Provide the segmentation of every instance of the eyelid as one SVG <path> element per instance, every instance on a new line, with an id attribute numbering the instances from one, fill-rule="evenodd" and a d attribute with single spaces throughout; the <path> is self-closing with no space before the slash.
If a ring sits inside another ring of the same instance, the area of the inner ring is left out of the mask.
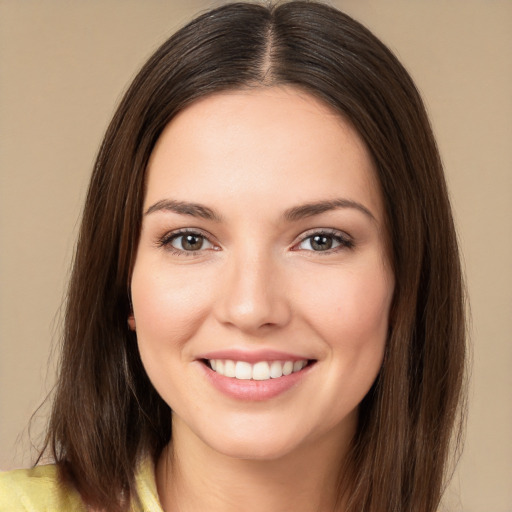
<path id="1" fill-rule="evenodd" d="M 157 239 L 156 245 L 175 253 L 175 254 L 192 256 L 210 250 L 220 251 L 220 245 L 215 241 L 215 237 L 201 228 L 189 227 L 169 231 Z M 312 252 L 328 254 L 344 249 L 350 249 L 354 247 L 354 241 L 352 236 L 345 232 L 334 228 L 314 228 L 302 233 L 293 243 L 291 247 L 292 252 L 302 250 L 308 252 Z M 173 240 L 185 234 L 191 234 L 198 235 L 204 238 L 213 247 L 194 251 L 187 251 L 179 249 L 170 244 Z M 339 245 L 333 248 L 322 251 L 315 251 L 306 249 L 302 249 L 298 246 L 315 235 L 328 236 L 338 240 Z"/>
<path id="2" fill-rule="evenodd" d="M 354 241 L 352 236 L 345 232 L 334 228 L 314 228 L 302 233 L 293 244 L 291 250 L 297 251 L 302 250 L 309 252 L 313 252 L 327 254 L 335 252 L 344 249 L 350 249 L 354 247 Z M 340 241 L 339 245 L 333 248 L 323 251 L 316 251 L 298 248 L 300 247 L 298 246 L 308 239 L 316 235 L 325 236 L 329 236 Z"/>
<path id="3" fill-rule="evenodd" d="M 209 250 L 219 250 L 220 248 L 218 243 L 216 243 L 214 237 L 209 233 L 200 228 L 188 227 L 169 231 L 157 239 L 156 245 L 176 254 L 190 256 L 196 255 L 199 253 Z M 186 234 L 198 235 L 204 238 L 213 247 L 194 251 L 185 251 L 172 246 L 172 241 Z"/>

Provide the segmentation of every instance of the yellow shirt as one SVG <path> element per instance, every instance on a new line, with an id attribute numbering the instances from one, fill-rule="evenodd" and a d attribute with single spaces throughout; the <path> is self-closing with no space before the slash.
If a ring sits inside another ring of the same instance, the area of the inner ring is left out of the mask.
<path id="1" fill-rule="evenodd" d="M 0 512 L 87 512 L 86 507 L 77 491 L 72 486 L 64 486 L 59 482 L 56 465 L 42 465 L 28 470 L 24 469 L 0 473 Z M 129 509 L 133 512 L 163 512 L 159 500 L 155 480 L 153 462 L 148 458 L 139 467 L 136 474 L 136 488 L 143 508 L 133 505 Z"/>

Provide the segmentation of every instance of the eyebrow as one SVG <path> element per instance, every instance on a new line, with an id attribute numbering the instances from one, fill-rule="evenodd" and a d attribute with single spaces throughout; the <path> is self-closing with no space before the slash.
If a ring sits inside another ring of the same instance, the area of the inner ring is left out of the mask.
<path id="1" fill-rule="evenodd" d="M 200 204 L 166 199 L 158 202 L 148 208 L 145 212 L 145 216 L 158 211 L 168 211 L 183 215 L 187 215 L 213 221 L 220 222 L 221 218 L 215 211 L 208 207 Z"/>
<path id="2" fill-rule="evenodd" d="M 376 219 L 369 209 L 360 203 L 352 200 L 340 198 L 341 199 L 336 199 L 309 203 L 288 209 L 284 214 L 284 218 L 289 221 L 297 221 L 301 219 L 317 215 L 325 212 L 342 208 L 352 208 L 358 210 L 370 218 L 371 220 L 376 221 Z"/>
<path id="3" fill-rule="evenodd" d="M 338 199 L 328 200 L 303 204 L 289 209 L 284 212 L 283 217 L 286 221 L 294 222 L 309 217 L 315 216 L 325 212 L 342 208 L 352 208 L 357 210 L 368 216 L 371 220 L 376 221 L 374 216 L 369 209 L 360 203 L 349 199 L 340 198 Z M 168 211 L 179 214 L 197 217 L 218 222 L 222 222 L 222 217 L 209 207 L 200 204 L 173 200 L 168 199 L 164 199 L 151 206 L 145 211 L 145 215 L 160 211 Z"/>

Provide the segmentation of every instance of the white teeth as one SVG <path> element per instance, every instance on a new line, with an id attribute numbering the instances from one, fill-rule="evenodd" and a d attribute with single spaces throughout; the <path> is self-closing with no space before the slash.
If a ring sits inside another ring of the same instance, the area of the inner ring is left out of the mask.
<path id="1" fill-rule="evenodd" d="M 284 376 L 290 375 L 293 371 L 293 362 L 291 361 L 285 361 L 283 365 L 283 369 L 282 371 Z"/>
<path id="2" fill-rule="evenodd" d="M 270 379 L 270 368 L 269 363 L 265 362 L 258 362 L 253 366 L 252 371 L 252 376 L 253 380 L 266 380 Z"/>
<path id="3" fill-rule="evenodd" d="M 221 375 L 242 380 L 257 380 L 262 381 L 286 376 L 301 370 L 307 365 L 307 360 L 291 361 L 270 361 L 272 362 L 262 361 L 258 362 L 253 365 L 247 362 L 243 361 L 223 360 L 217 359 L 215 360 L 209 360 L 210 366 L 212 370 Z"/>
<path id="4" fill-rule="evenodd" d="M 278 361 L 273 361 L 270 366 L 270 377 L 273 378 L 277 378 L 282 376 L 283 374 L 283 365 Z"/>
<path id="5" fill-rule="evenodd" d="M 293 372 L 296 372 L 301 370 L 305 365 L 303 361 L 295 361 L 293 365 Z"/>
<path id="6" fill-rule="evenodd" d="M 236 369 L 235 362 L 231 360 L 226 360 L 224 364 L 224 375 L 228 377 L 235 377 L 236 375 Z"/>
<path id="7" fill-rule="evenodd" d="M 237 363 L 236 361 L 235 372 L 235 378 L 242 380 L 250 380 L 252 377 L 252 367 L 250 363 L 242 361 L 238 361 Z"/>

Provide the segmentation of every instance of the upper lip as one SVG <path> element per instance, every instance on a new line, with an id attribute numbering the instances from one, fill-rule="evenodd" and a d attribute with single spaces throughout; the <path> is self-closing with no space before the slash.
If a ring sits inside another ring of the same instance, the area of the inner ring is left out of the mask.
<path id="1" fill-rule="evenodd" d="M 198 356 L 198 359 L 219 360 L 225 360 L 244 361 L 253 364 L 262 361 L 293 361 L 310 360 L 311 358 L 301 355 L 274 350 L 254 350 L 230 349 L 225 349 L 223 350 L 218 350 L 205 353 Z"/>

